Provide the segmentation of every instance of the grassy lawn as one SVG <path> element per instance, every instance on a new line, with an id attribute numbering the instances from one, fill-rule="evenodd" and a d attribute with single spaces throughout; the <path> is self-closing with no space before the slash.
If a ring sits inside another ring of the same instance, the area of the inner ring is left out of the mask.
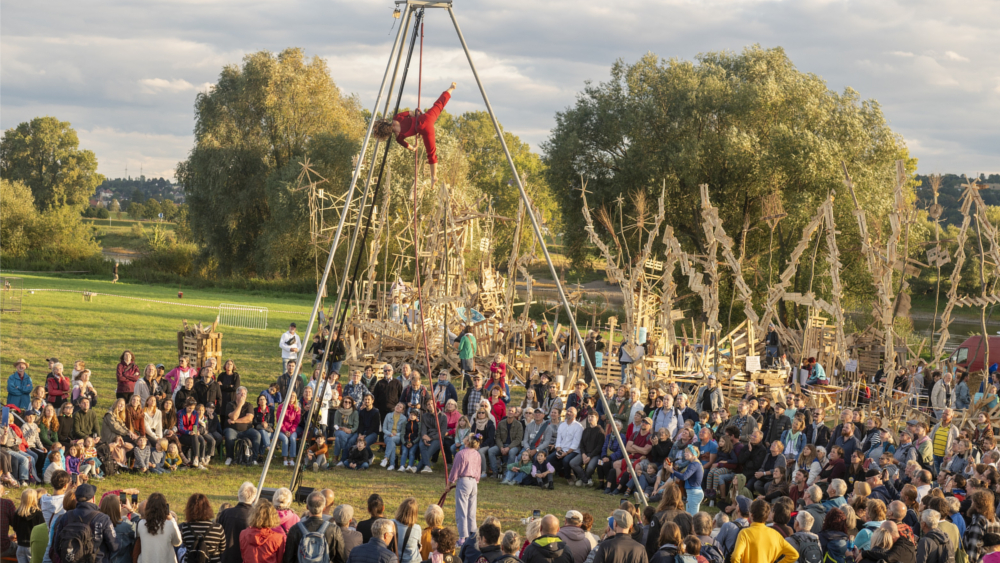
<path id="1" fill-rule="evenodd" d="M 233 358 L 245 384 L 254 396 L 280 374 L 278 338 L 293 320 L 304 332 L 313 300 L 305 296 L 256 295 L 224 290 L 184 289 L 183 299 L 177 299 L 177 289 L 162 286 L 119 284 L 101 281 L 23 275 L 23 312 L 0 317 L 0 357 L 5 382 L 14 360 L 24 357 L 32 364 L 28 371 L 36 385 L 43 383 L 47 369 L 44 357 L 57 356 L 70 372 L 74 360 L 84 360 L 95 376 L 92 380 L 99 393 L 99 413 L 107 411 L 115 390 L 115 367 L 123 350 L 130 348 L 141 368 L 148 363 L 163 363 L 170 369 L 177 364 L 176 334 L 182 322 L 209 324 L 215 320 L 216 310 L 185 307 L 180 305 L 200 305 L 216 307 L 221 303 L 260 305 L 270 308 L 267 331 L 219 327 L 223 334 L 223 358 Z M 536 509 L 561 515 L 571 508 L 591 512 L 598 522 L 618 506 L 618 498 L 556 482 L 556 491 L 501 486 L 491 480 L 480 485 L 479 519 L 496 514 L 507 526 L 524 532 L 520 520 Z M 335 489 L 338 501 L 352 504 L 362 519 L 367 496 L 375 491 L 383 495 L 391 512 L 406 497 L 415 496 L 423 507 L 439 499 L 444 485 L 440 461 L 433 475 L 389 474 L 377 467 L 363 472 L 342 470 L 305 474 L 302 485 Z M 259 482 L 260 468 L 224 467 L 217 459 L 208 472 L 187 470 L 166 476 L 152 477 L 122 475 L 98 483 L 99 492 L 122 487 L 138 487 L 144 497 L 155 490 L 166 494 L 174 510 L 181 513 L 186 497 L 194 492 L 205 492 L 216 507 L 223 502 L 234 502 L 236 490 L 243 481 Z M 79 293 L 40 291 L 30 294 L 29 289 L 85 290 L 169 302 L 155 303 L 100 295 L 85 303 Z M 292 473 L 278 462 L 268 473 L 267 487 L 288 486 Z M 452 509 L 447 509 L 445 519 L 453 525 Z M 515 398 L 522 396 L 523 390 L 516 388 Z M 453 497 L 449 497 L 446 507 L 453 506 Z M 6 398 L 6 385 L 0 393 Z"/>

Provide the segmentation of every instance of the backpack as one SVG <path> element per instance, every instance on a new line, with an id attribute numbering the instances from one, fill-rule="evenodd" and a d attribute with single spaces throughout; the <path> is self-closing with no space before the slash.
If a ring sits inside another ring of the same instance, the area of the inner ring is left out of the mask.
<path id="1" fill-rule="evenodd" d="M 722 549 L 724 556 L 724 563 L 732 563 L 732 550 L 735 549 L 735 540 L 731 549 L 728 545 L 722 545 Z M 749 527 L 749 523 L 744 524 L 737 520 L 731 522 L 741 531 L 737 533 L 737 539 L 739 534 L 745 529 Z"/>
<path id="2" fill-rule="evenodd" d="M 94 545 L 94 537 L 91 525 L 99 512 L 95 512 L 85 519 L 81 517 L 74 512 L 63 515 L 67 520 L 57 537 L 57 554 L 63 563 L 94 563 L 96 556 Z"/>
<path id="3" fill-rule="evenodd" d="M 803 538 L 806 542 L 800 542 L 797 548 L 799 554 L 798 563 L 821 563 L 824 559 L 824 555 L 818 540 L 814 540 L 811 538 Z"/>
<path id="4" fill-rule="evenodd" d="M 317 531 L 312 532 L 308 531 L 300 521 L 297 525 L 303 537 L 299 543 L 297 558 L 298 563 L 330 563 L 329 546 L 325 538 L 325 533 L 331 523 L 325 520 Z"/>
<path id="5" fill-rule="evenodd" d="M 724 563 L 725 559 L 722 552 L 718 546 L 709 544 L 705 544 L 701 546 L 700 555 L 706 559 L 710 563 Z"/>
<path id="6" fill-rule="evenodd" d="M 204 536 L 198 536 L 195 541 L 194 545 L 191 549 L 187 549 L 183 555 L 179 560 L 182 563 L 208 563 L 209 558 L 204 548 L 205 540 Z"/>
<path id="7" fill-rule="evenodd" d="M 250 440 L 246 438 L 241 438 L 236 441 L 234 447 L 234 464 L 247 466 L 252 465 L 253 461 L 252 448 L 252 444 Z"/>

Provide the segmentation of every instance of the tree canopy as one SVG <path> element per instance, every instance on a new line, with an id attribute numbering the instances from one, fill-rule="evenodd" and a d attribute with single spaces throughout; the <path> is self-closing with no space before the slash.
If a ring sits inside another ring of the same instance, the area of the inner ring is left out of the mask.
<path id="1" fill-rule="evenodd" d="M 16 127 L 5 131 L 0 146 L 0 176 L 6 180 L 23 182 L 31 191 L 37 208 L 41 211 L 63 206 L 75 206 L 82 210 L 97 187 L 105 177 L 97 172 L 97 158 L 91 150 L 79 150 L 79 141 L 75 131 L 68 122 L 63 122 L 53 117 L 37 117 L 28 122 L 21 123 Z"/>

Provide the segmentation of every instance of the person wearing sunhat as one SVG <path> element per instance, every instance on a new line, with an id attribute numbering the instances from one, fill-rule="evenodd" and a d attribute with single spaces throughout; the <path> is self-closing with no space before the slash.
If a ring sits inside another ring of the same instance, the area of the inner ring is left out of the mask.
<path id="1" fill-rule="evenodd" d="M 6 404 L 14 405 L 19 409 L 23 411 L 29 408 L 31 403 L 31 393 L 34 386 L 30 377 L 26 371 L 29 366 L 28 362 L 23 358 L 18 360 L 13 364 L 16 371 L 8 378 L 7 385 L 7 390 L 8 396 Z"/>

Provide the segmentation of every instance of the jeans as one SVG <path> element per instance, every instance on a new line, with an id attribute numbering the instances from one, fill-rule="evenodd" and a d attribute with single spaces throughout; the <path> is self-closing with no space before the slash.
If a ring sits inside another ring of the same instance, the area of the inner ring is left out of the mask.
<path id="1" fill-rule="evenodd" d="M 439 442 L 438 440 L 431 440 L 429 444 L 425 444 L 423 440 L 420 440 L 418 444 L 420 452 L 420 462 L 417 469 L 422 471 L 423 467 L 431 465 L 431 458 L 434 453 L 440 449 Z"/>
<path id="2" fill-rule="evenodd" d="M 500 475 L 508 463 L 515 463 L 520 450 L 519 446 L 510 446 L 507 454 L 506 459 L 499 459 L 500 463 L 498 465 L 498 456 L 501 456 L 501 450 L 499 446 L 489 447 L 488 454 L 490 466 L 496 475 Z"/>
<path id="3" fill-rule="evenodd" d="M 704 498 L 704 491 L 700 488 L 692 488 L 686 490 L 687 497 L 686 510 L 692 516 L 696 515 L 700 509 L 700 505 Z"/>
<path id="4" fill-rule="evenodd" d="M 282 457 L 296 457 L 297 449 L 297 441 L 296 434 L 293 432 L 287 434 L 283 432 L 279 432 L 277 438 L 281 446 L 282 453 Z"/>
<path id="5" fill-rule="evenodd" d="M 27 482 L 31 479 L 32 467 L 31 469 L 32 460 L 30 457 L 18 451 L 8 450 L 8 452 L 11 458 L 12 472 L 19 482 Z"/>
<path id="6" fill-rule="evenodd" d="M 478 449 L 481 458 L 481 462 L 482 474 L 486 475 L 488 471 L 491 466 L 488 462 L 488 455 L 490 448 L 489 446 L 485 446 Z"/>
<path id="7" fill-rule="evenodd" d="M 406 466 L 415 467 L 415 460 L 418 449 L 417 443 L 408 447 L 404 445 L 402 447 L 402 451 L 400 459 L 401 466 Z"/>
<path id="8" fill-rule="evenodd" d="M 385 443 L 387 463 L 392 466 L 396 466 L 397 456 L 397 447 L 400 441 L 400 437 L 398 436 L 385 436 L 384 443 Z"/>
<path id="9" fill-rule="evenodd" d="M 233 458 L 234 454 L 235 440 L 245 438 L 250 440 L 253 455 L 256 456 L 260 455 L 261 434 L 257 431 L 251 428 L 244 431 L 240 432 L 232 428 L 225 428 L 223 433 L 226 443 L 226 452 L 227 458 Z"/>
<path id="10" fill-rule="evenodd" d="M 265 449 L 269 449 L 272 436 L 273 432 L 264 429 L 259 426 L 256 430 L 260 434 L 261 446 Z"/>
<path id="11" fill-rule="evenodd" d="M 360 465 L 357 467 L 353 469 L 357 470 L 361 470 L 366 469 L 368 468 L 370 464 L 367 462 L 365 462 Z"/>
<path id="12" fill-rule="evenodd" d="M 38 454 L 30 449 L 29 449 L 24 452 L 20 452 L 29 459 L 30 464 L 29 471 L 33 479 L 39 483 L 43 482 L 37 470 L 37 466 Z"/>
<path id="13" fill-rule="evenodd" d="M 521 484 L 525 478 L 527 474 L 520 471 L 516 472 L 508 470 L 504 477 L 504 481 L 511 482 L 517 484 Z"/>
<path id="14" fill-rule="evenodd" d="M 365 441 L 366 443 L 369 447 L 376 442 L 378 438 L 378 434 L 376 433 L 371 433 L 366 435 L 365 436 Z"/>
<path id="15" fill-rule="evenodd" d="M 335 430 L 335 437 L 334 458 L 338 458 L 342 461 L 346 460 L 351 447 L 355 445 L 358 438 L 357 433 L 348 433 L 341 430 Z"/>
<path id="16" fill-rule="evenodd" d="M 943 456 L 933 455 L 933 465 L 935 474 L 940 472 L 940 468 L 944 458 Z"/>
<path id="17" fill-rule="evenodd" d="M 30 563 L 31 559 L 31 548 L 27 547 L 17 546 L 16 555 L 18 563 Z"/>
<path id="18" fill-rule="evenodd" d="M 590 480 L 597 466 L 599 459 L 598 457 L 592 457 L 584 468 L 583 456 L 579 455 L 570 462 L 570 466 L 577 479 L 586 482 Z"/>

